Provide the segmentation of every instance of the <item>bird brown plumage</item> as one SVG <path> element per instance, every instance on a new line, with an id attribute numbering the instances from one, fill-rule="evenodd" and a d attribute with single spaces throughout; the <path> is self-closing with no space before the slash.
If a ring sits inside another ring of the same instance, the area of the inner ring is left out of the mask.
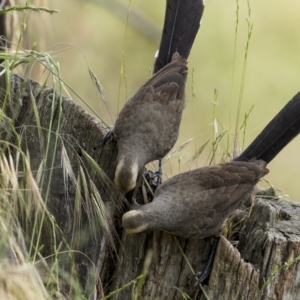
<path id="1" fill-rule="evenodd" d="M 119 188 L 121 192 L 126 193 L 134 188 L 138 177 L 142 172 L 145 165 L 153 160 L 162 159 L 172 148 L 177 140 L 182 114 L 184 107 L 185 88 L 188 69 L 186 59 L 180 57 L 179 53 L 175 53 L 171 62 L 150 78 L 136 93 L 132 98 L 128 100 L 119 115 L 113 130 L 113 135 L 117 142 L 118 150 L 117 164 L 114 182 Z"/>
<path id="2" fill-rule="evenodd" d="M 144 231 L 160 229 L 186 238 L 204 238 L 210 236 L 220 236 L 223 223 L 226 217 L 238 207 L 240 200 L 243 196 L 251 191 L 261 177 L 268 173 L 265 162 L 259 160 L 255 160 L 251 162 L 231 162 L 200 168 L 174 176 L 159 186 L 155 193 L 153 202 L 142 206 L 135 210 L 130 211 L 123 216 L 123 226 L 127 233 L 135 233 Z"/>

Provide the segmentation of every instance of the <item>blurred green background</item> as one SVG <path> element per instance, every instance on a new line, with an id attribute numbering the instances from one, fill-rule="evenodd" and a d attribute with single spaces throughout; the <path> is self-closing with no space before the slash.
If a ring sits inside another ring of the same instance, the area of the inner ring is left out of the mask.
<path id="1" fill-rule="evenodd" d="M 161 0 L 146 1 L 142 0 L 111 0 L 99 1 L 50 0 L 47 6 L 53 9 L 58 9 L 60 13 L 52 16 L 39 26 L 45 27 L 45 51 L 50 51 L 60 63 L 62 78 L 93 108 L 94 112 L 102 116 L 111 126 L 116 119 L 118 108 L 123 106 L 127 98 L 133 94 L 151 74 L 155 52 L 158 48 L 165 10 L 165 1 Z M 209 0 L 206 4 L 201 26 L 189 59 L 189 77 L 187 87 L 187 103 L 176 148 L 189 139 L 194 138 L 190 144 L 174 156 L 164 166 L 165 178 L 187 169 L 207 164 L 214 137 L 213 119 L 217 117 L 220 133 L 228 131 L 231 149 L 235 125 L 237 105 L 240 91 L 248 28 L 247 18 L 249 14 L 247 1 L 225 0 Z M 253 26 L 249 47 L 240 119 L 241 126 L 245 114 L 254 106 L 246 125 L 245 147 L 251 142 L 267 123 L 300 89 L 300 33 L 299 22 L 300 0 L 281 1 L 265 0 L 251 0 L 250 4 L 251 12 L 249 21 Z M 283 195 L 288 194 L 292 200 L 300 200 L 300 188 L 298 184 L 300 177 L 300 135 L 269 164 L 270 174 L 266 177 Z M 88 66 L 96 74 L 104 88 L 111 117 L 103 107 L 103 101 L 93 86 L 88 73 Z M 195 163 L 191 167 L 188 163 L 195 153 L 209 138 L 209 143 Z M 226 148 L 228 135 L 226 135 L 217 152 L 215 162 L 219 162 Z M 239 7 L 238 14 L 238 27 L 236 45 L 236 53 L 234 57 L 237 3 Z M 239 152 L 243 146 L 243 133 L 239 137 Z M 85 105 L 71 92 L 72 99 L 80 104 Z M 218 92 L 216 101 L 218 105 L 213 105 L 215 88 Z M 125 77 L 121 73 L 122 64 L 125 69 Z"/>

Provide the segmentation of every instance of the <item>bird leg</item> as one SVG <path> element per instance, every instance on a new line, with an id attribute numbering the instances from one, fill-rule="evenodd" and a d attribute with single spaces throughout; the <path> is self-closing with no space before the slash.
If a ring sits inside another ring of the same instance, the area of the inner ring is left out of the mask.
<path id="1" fill-rule="evenodd" d="M 133 204 L 132 208 L 134 209 L 140 206 L 140 203 L 139 205 L 136 199 L 137 199 L 137 193 L 138 189 L 137 186 L 136 186 L 133 191 L 132 196 L 132 204 Z"/>
<path id="2" fill-rule="evenodd" d="M 213 241 L 211 246 L 209 255 L 208 260 L 203 271 L 201 272 L 197 272 L 195 275 L 200 278 L 196 281 L 195 286 L 199 285 L 197 284 L 202 284 L 208 277 L 211 271 L 215 254 L 219 240 L 219 238 L 213 238 Z"/>
<path id="3" fill-rule="evenodd" d="M 159 159 L 159 164 L 157 172 L 156 170 L 157 182 L 156 180 L 157 187 L 162 184 L 162 159 Z"/>
<path id="4" fill-rule="evenodd" d="M 132 209 L 135 209 L 141 205 L 137 201 L 137 194 L 141 187 L 141 195 L 143 200 L 143 204 L 145 204 L 149 202 L 147 197 L 147 193 L 144 184 L 144 175 L 139 175 L 137 179 L 135 188 L 131 191 L 133 192 L 128 192 L 132 195 L 131 199 L 132 203 Z M 146 168 L 144 168 L 144 172 L 147 172 Z"/>
<path id="5" fill-rule="evenodd" d="M 114 127 L 112 126 L 108 127 L 110 128 L 108 132 L 106 132 L 106 133 L 102 138 L 100 141 L 99 145 L 95 147 L 94 146 L 94 150 L 95 150 L 100 147 L 105 145 L 105 144 L 111 137 L 114 138 L 114 134 L 113 131 Z"/>

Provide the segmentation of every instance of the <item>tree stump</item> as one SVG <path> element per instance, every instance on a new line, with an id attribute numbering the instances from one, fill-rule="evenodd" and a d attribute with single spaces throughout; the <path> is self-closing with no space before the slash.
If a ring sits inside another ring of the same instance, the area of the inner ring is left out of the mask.
<path id="1" fill-rule="evenodd" d="M 101 295 L 116 291 L 109 299 L 206 299 L 199 286 L 194 286 L 195 279 L 192 273 L 203 270 L 210 248 L 210 239 L 195 240 L 179 238 L 164 232 L 155 232 L 147 234 L 127 235 L 123 232 L 120 221 L 121 213 L 115 207 L 123 198 L 108 178 L 113 179 L 117 151 L 116 144 L 112 141 L 100 149 L 94 150 L 103 135 L 104 130 L 100 122 L 85 111 L 71 100 L 65 98 L 51 89 L 43 87 L 29 79 L 24 80 L 14 74 L 9 86 L 6 82 L 4 76 L 0 77 L 1 100 L 6 115 L 11 118 L 22 139 L 23 148 L 28 150 L 32 170 L 38 171 L 45 163 L 45 178 L 40 187 L 44 194 L 49 193 L 47 204 L 72 249 L 80 251 L 85 254 L 76 256 L 78 276 L 88 299 L 98 299 Z M 279 299 L 298 299 L 300 294 L 300 274 L 298 258 L 300 251 L 300 204 L 291 201 L 277 200 L 256 199 L 242 230 L 237 248 L 223 237 L 220 239 L 210 277 L 204 288 L 209 299 Z M 66 176 L 62 161 L 68 158 L 76 179 L 83 173 L 90 178 L 101 196 L 101 200 L 114 222 L 115 238 L 115 251 L 112 247 L 103 223 L 92 216 L 94 208 L 88 208 L 89 199 L 95 195 L 92 184 L 87 185 L 88 189 L 80 192 L 81 202 L 80 212 L 76 207 L 78 192 L 73 180 Z M 98 163 L 104 173 L 100 176 L 88 161 L 83 151 Z M 46 235 L 43 241 L 46 254 L 51 254 L 51 240 Z M 10 91 L 7 98 L 5 92 L 8 87 Z M 80 218 L 80 226 L 76 223 Z"/>

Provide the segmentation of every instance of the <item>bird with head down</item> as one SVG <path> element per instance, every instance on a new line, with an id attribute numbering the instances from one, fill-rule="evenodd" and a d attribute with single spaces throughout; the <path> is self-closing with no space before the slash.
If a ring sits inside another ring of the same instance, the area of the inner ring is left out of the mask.
<path id="1" fill-rule="evenodd" d="M 118 152 L 114 182 L 121 192 L 126 193 L 134 189 L 138 176 L 142 174 L 145 165 L 153 160 L 162 159 L 173 147 L 178 137 L 179 129 L 184 106 L 185 88 L 187 75 L 188 71 L 186 59 L 182 58 L 177 52 L 172 56 L 172 61 L 159 71 L 142 86 L 131 99 L 128 100 L 120 113 L 113 129 L 113 135 L 117 142 Z"/>
<path id="2" fill-rule="evenodd" d="M 172 148 L 177 140 L 185 99 L 185 88 L 188 70 L 186 61 L 198 31 L 204 7 L 203 0 L 182 1 L 174 0 L 167 0 L 164 24 L 159 50 L 154 66 L 154 74 L 136 93 L 132 98 L 128 100 L 120 113 L 112 130 L 103 140 L 101 144 L 112 134 L 117 143 L 118 153 L 114 181 L 123 194 L 135 189 L 137 180 L 142 173 L 146 164 L 155 160 L 161 160 Z M 157 183 L 160 183 L 161 170 L 159 170 Z"/>

